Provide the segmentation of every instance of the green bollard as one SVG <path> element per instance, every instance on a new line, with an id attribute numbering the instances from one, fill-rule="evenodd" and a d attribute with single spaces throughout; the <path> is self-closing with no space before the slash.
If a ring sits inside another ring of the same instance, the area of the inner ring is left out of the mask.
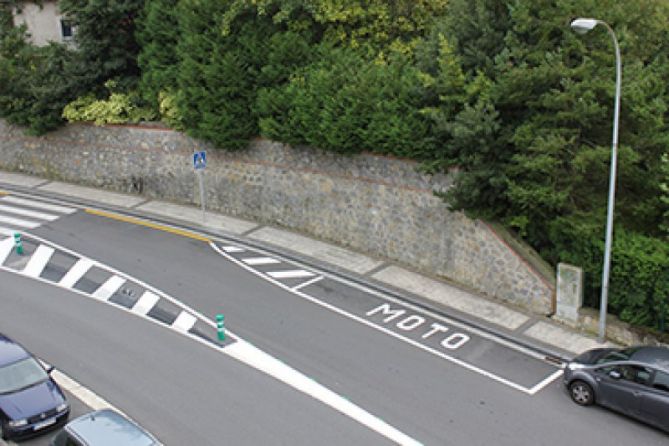
<path id="1" fill-rule="evenodd" d="M 20 233 L 19 234 L 18 232 L 14 234 L 16 252 L 20 255 L 23 255 L 24 251 Z"/>
<path id="2" fill-rule="evenodd" d="M 222 314 L 217 314 L 216 317 L 217 333 L 219 342 L 220 341 L 225 341 L 224 315 Z"/>

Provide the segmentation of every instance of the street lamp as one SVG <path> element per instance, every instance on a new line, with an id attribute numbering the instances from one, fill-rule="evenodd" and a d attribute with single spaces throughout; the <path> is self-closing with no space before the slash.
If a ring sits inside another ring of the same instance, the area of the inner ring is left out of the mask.
<path id="1" fill-rule="evenodd" d="M 610 171 L 608 203 L 605 248 L 605 253 L 602 277 L 602 285 L 600 307 L 599 334 L 598 340 L 601 344 L 606 338 L 606 322 L 608 291 L 611 253 L 613 230 L 613 217 L 615 194 L 616 169 L 617 165 L 618 130 L 620 103 L 621 79 L 621 61 L 618 41 L 612 28 L 605 22 L 597 19 L 587 18 L 577 18 L 571 22 L 571 26 L 574 31 L 580 34 L 584 34 L 588 32 L 598 25 L 603 25 L 607 30 L 613 41 L 615 50 L 616 62 L 616 78 L 613 135 L 611 159 Z"/>

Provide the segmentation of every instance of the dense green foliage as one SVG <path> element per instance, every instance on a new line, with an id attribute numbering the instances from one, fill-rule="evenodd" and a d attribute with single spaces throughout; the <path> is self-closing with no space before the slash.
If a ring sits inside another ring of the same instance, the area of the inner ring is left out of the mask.
<path id="1" fill-rule="evenodd" d="M 41 133 L 62 124 L 61 110 L 72 100 L 65 113 L 68 118 L 109 122 L 150 119 L 147 105 L 168 124 L 227 149 L 243 149 L 256 134 L 291 144 L 302 144 L 343 153 L 373 152 L 420 160 L 427 172 L 459 167 L 454 186 L 444 197 L 453 208 L 478 218 L 499 221 L 529 242 L 551 264 L 566 260 L 586 270 L 586 302 L 596 307 L 599 295 L 610 164 L 615 65 L 611 39 L 602 25 L 582 37 L 568 27 L 574 16 L 592 16 L 607 21 L 617 33 L 622 53 L 623 74 L 613 260 L 610 291 L 612 312 L 631 322 L 664 329 L 669 301 L 669 5 L 665 0 L 513 0 L 113 0 L 62 0 L 61 7 L 77 26 L 77 52 L 55 44 L 41 49 L 25 43 L 22 30 L 8 27 L 6 13 L 0 46 L 0 116 Z M 117 86 L 112 93 L 104 85 L 111 80 Z"/>

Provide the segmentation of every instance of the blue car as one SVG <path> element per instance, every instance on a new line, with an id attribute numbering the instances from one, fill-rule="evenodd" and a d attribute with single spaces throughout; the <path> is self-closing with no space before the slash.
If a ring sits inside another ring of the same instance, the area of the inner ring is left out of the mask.
<path id="1" fill-rule="evenodd" d="M 58 385 L 52 379 L 49 374 L 53 368 L 46 369 L 25 349 L 4 335 L 0 334 L 0 433 L 3 440 L 27 438 L 65 423 L 69 417 L 70 407 Z"/>

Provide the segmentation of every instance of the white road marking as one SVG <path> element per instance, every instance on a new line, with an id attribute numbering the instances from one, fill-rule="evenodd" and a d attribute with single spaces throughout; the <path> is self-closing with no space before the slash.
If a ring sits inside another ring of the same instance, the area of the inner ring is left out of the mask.
<path id="1" fill-rule="evenodd" d="M 563 370 L 561 369 L 560 369 L 545 379 L 540 382 L 530 389 L 528 393 L 531 395 L 533 395 L 557 379 L 563 374 Z"/>
<path id="2" fill-rule="evenodd" d="M 139 315 L 146 315 L 160 299 L 160 297 L 150 291 L 145 291 L 138 301 L 135 304 L 131 311 Z"/>
<path id="3" fill-rule="evenodd" d="M 1 241 L 0 242 L 0 265 L 2 265 L 11 252 L 13 248 L 15 243 L 13 238 L 7 238 Z"/>
<path id="4" fill-rule="evenodd" d="M 4 227 L 0 227 L 0 234 L 6 235 L 9 236 L 13 236 L 13 234 L 17 232 L 16 230 L 9 228 Z"/>
<path id="5" fill-rule="evenodd" d="M 185 311 L 181 311 L 181 312 L 171 326 L 177 330 L 184 333 L 189 331 L 197 321 L 196 317 Z"/>
<path id="6" fill-rule="evenodd" d="M 25 216 L 39 219 L 43 220 L 52 221 L 58 219 L 59 217 L 58 215 L 48 214 L 46 213 L 29 210 L 22 208 L 13 207 L 13 206 L 0 205 L 0 211 L 7 212 L 13 214 L 21 215 Z"/>
<path id="7" fill-rule="evenodd" d="M 22 272 L 26 275 L 32 277 L 39 277 L 45 267 L 49 261 L 55 250 L 48 246 L 40 244 L 37 248 L 33 254 L 25 267 Z"/>
<path id="8" fill-rule="evenodd" d="M 305 270 L 291 270 L 287 271 L 283 271 L 269 272 L 266 274 L 273 278 L 277 279 L 298 278 L 302 278 L 311 277 L 315 275 L 315 274 Z"/>
<path id="9" fill-rule="evenodd" d="M 322 386 L 281 361 L 258 349 L 228 330 L 229 338 L 237 341 L 223 348 L 187 332 L 181 334 L 200 344 L 223 353 L 265 373 L 311 396 L 392 440 L 403 445 L 420 445 L 421 443 L 406 435 L 339 395 Z M 132 311 L 108 301 L 101 301 L 119 310 L 139 314 L 144 320 L 162 327 L 167 327 L 158 321 L 136 310 L 142 300 L 146 301 L 163 298 L 173 303 L 189 313 L 195 316 L 208 325 L 215 328 L 216 323 L 172 297 L 145 283 L 94 261 L 95 265 L 153 291 L 146 291 Z M 64 379 L 63 387 L 68 390 L 73 389 L 76 397 L 88 400 L 90 405 L 103 404 L 109 404 L 101 398 L 89 391 L 77 389 L 78 384 L 72 382 L 67 384 Z M 43 243 L 49 243 L 58 249 L 75 256 L 80 256 L 73 251 L 32 235 L 31 237 Z M 53 282 L 37 276 L 34 280 L 53 285 Z M 86 297 L 90 296 L 80 290 L 70 289 L 73 293 Z M 16 271 L 0 265 L 0 270 L 16 274 Z M 242 348 L 231 349 L 238 343 L 244 343 Z M 57 377 L 68 379 L 65 375 L 55 373 Z"/>
<path id="10" fill-rule="evenodd" d="M 86 258 L 80 258 L 68 271 L 65 275 L 60 281 L 58 285 L 62 287 L 68 288 L 72 288 L 86 273 L 93 265 L 95 263 L 91 260 Z"/>
<path id="11" fill-rule="evenodd" d="M 102 300 L 106 300 L 110 298 L 126 281 L 126 279 L 115 275 L 113 275 L 104 283 L 90 295 L 93 297 Z"/>
<path id="12" fill-rule="evenodd" d="M 276 264 L 281 263 L 280 261 L 269 257 L 250 257 L 252 258 L 248 258 L 240 259 L 246 264 L 255 266 L 259 265 Z"/>
<path id="13" fill-rule="evenodd" d="M 294 290 L 277 280 L 267 279 L 277 286 L 302 298 L 336 313 L 365 325 L 371 328 L 403 341 L 434 355 L 481 375 L 527 394 L 531 394 L 532 390 L 493 373 L 420 343 L 412 339 L 378 325 L 368 320 L 343 310 L 335 306 L 322 301 L 298 290 Z M 219 249 L 215 242 L 211 242 L 210 245 L 214 250 L 226 258 L 255 275 L 266 278 L 266 276 L 241 262 Z M 464 324 L 452 324 L 460 326 L 473 332 L 469 327 L 465 327 Z M 449 320 L 447 318 L 437 317 L 437 319 Z"/>
<path id="14" fill-rule="evenodd" d="M 341 396 L 323 386 L 282 362 L 243 340 L 238 341 L 223 348 L 224 352 L 230 356 L 285 383 L 346 415 L 400 445 L 421 445 L 421 443 L 405 434 L 387 423 Z"/>
<path id="15" fill-rule="evenodd" d="M 293 291 L 295 291 L 307 286 L 308 286 L 319 281 L 323 279 L 323 276 L 318 276 L 308 281 L 302 283 L 292 288 Z"/>
<path id="16" fill-rule="evenodd" d="M 30 229 L 34 229 L 40 226 L 41 223 L 29 220 L 22 219 L 11 217 L 0 215 L 0 222 L 3 223 Z"/>
<path id="17" fill-rule="evenodd" d="M 234 246 L 224 246 L 226 247 L 222 247 L 222 248 L 225 252 L 232 253 L 244 252 L 245 250 L 241 248 Z"/>
<path id="18" fill-rule="evenodd" d="M 76 212 L 77 209 L 43 202 L 26 199 L 8 195 L 1 198 L 4 201 L 25 206 L 42 209 L 50 211 L 55 212 L 66 214 L 70 214 Z"/>

